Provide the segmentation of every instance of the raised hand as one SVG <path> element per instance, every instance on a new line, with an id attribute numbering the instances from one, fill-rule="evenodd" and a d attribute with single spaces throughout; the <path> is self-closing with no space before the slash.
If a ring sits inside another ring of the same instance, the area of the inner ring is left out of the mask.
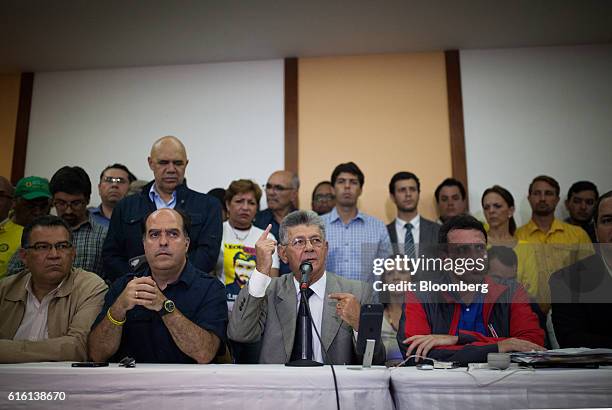
<path id="1" fill-rule="evenodd" d="M 276 249 L 277 242 L 275 240 L 267 238 L 273 225 L 269 224 L 265 230 L 255 244 L 256 254 L 256 269 L 260 272 L 269 276 L 272 268 L 273 259 L 272 257 Z"/>

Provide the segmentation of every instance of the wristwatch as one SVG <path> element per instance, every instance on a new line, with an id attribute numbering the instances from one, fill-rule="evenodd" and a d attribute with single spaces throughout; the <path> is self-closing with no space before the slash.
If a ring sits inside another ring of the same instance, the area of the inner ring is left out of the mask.
<path id="1" fill-rule="evenodd" d="M 157 313 L 162 317 L 167 314 L 174 312 L 175 308 L 175 303 L 171 300 L 167 299 L 163 304 L 161 309 Z"/>

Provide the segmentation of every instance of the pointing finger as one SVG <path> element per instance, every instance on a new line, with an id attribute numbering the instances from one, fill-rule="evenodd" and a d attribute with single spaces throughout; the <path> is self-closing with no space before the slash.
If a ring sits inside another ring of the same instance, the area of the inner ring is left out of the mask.
<path id="1" fill-rule="evenodd" d="M 272 228 L 272 226 L 273 225 L 269 224 L 268 225 L 262 234 L 260 238 L 260 240 L 266 240 Z"/>

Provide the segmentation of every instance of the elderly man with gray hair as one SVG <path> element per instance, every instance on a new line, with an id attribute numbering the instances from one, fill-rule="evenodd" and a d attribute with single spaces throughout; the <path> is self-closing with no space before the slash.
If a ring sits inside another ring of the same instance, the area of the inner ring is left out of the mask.
<path id="1" fill-rule="evenodd" d="M 322 363 L 345 364 L 358 364 L 363 359 L 356 353 L 356 343 L 361 305 L 372 301 L 372 292 L 366 283 L 345 279 L 325 270 L 328 247 L 325 237 L 325 224 L 317 214 L 311 211 L 293 211 L 282 220 L 279 231 L 279 244 L 268 238 L 271 228 L 270 224 L 256 243 L 256 270 L 252 273 L 249 283 L 241 290 L 231 314 L 228 330 L 229 339 L 239 342 L 261 342 L 260 363 L 281 364 L 302 358 L 301 352 L 307 351 L 307 359 Z M 308 278 L 307 296 L 312 318 L 311 326 L 302 327 L 297 325 L 300 303 L 300 282 L 302 278 L 299 266 L 306 262 L 310 263 L 312 270 Z M 272 256 L 277 249 L 280 258 L 289 265 L 293 274 L 271 277 Z M 384 345 L 379 340 L 376 344 L 373 362 L 379 364 L 385 361 Z M 315 326 L 321 336 L 321 344 L 315 336 Z M 307 346 L 303 348 L 301 340 L 306 340 Z M 306 332 L 306 338 L 302 337 L 302 332 Z M 322 351 L 322 347 L 326 350 L 326 356 Z"/>

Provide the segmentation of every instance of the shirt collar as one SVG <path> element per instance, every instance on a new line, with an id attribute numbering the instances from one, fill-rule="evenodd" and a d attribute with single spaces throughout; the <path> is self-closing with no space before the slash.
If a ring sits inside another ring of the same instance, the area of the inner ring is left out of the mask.
<path id="1" fill-rule="evenodd" d="M 149 197 L 153 203 L 161 202 L 168 206 L 176 202 L 176 189 L 172 194 L 172 199 L 168 202 L 164 201 L 159 194 L 156 188 L 156 184 L 154 181 L 149 191 Z"/>
<path id="2" fill-rule="evenodd" d="M 551 233 L 557 231 L 563 231 L 565 230 L 562 222 L 560 221 L 556 218 L 554 218 L 550 228 L 548 232 L 543 232 L 546 234 Z M 530 219 L 529 224 L 528 222 L 529 233 L 532 234 L 539 230 L 541 231 L 540 229 L 533 219 Z"/>
<path id="3" fill-rule="evenodd" d="M 325 270 L 320 279 L 316 281 L 316 282 L 309 286 L 317 296 L 323 300 L 325 299 L 326 281 L 326 272 Z M 296 280 L 294 275 L 293 280 L 296 291 L 295 293 L 299 295 L 300 289 L 300 283 Z"/>
<path id="4" fill-rule="evenodd" d="M 405 224 L 409 222 L 413 226 L 413 230 L 415 230 L 419 228 L 420 224 L 420 216 L 418 213 L 414 218 L 409 221 L 408 222 L 403 220 L 398 217 L 396 219 L 396 225 L 401 228 L 404 228 Z"/>
<path id="5" fill-rule="evenodd" d="M 196 274 L 195 270 L 188 260 L 187 261 L 177 281 L 169 284 L 169 285 L 173 285 L 179 282 L 183 282 L 189 288 L 193 282 L 196 278 Z M 151 270 L 149 266 L 144 270 L 142 276 L 152 276 Z M 136 276 L 138 275 L 133 275 Z"/>
<path id="6" fill-rule="evenodd" d="M 333 223 L 337 221 L 343 222 L 339 215 L 335 206 L 329 214 L 330 216 L 330 222 Z M 358 220 L 357 219 L 361 220 L 365 220 L 364 215 L 359 209 L 357 214 L 354 218 L 349 221 L 349 225 L 352 221 Z"/>
<path id="7" fill-rule="evenodd" d="M 35 295 L 32 288 L 32 280 L 31 276 L 27 279 L 26 286 L 25 285 L 26 292 L 28 295 L 28 297 L 32 297 L 35 302 L 42 305 L 46 300 L 49 300 L 57 295 L 61 286 L 63 285 L 66 279 L 63 279 L 61 283 L 55 288 L 44 296 L 42 301 L 38 301 L 38 299 Z"/>
<path id="8" fill-rule="evenodd" d="M 89 225 L 91 228 L 92 224 L 92 216 L 90 212 L 88 211 L 88 218 L 78 225 L 74 227 L 71 227 L 72 232 L 76 231 L 80 230 L 80 229 Z"/>

